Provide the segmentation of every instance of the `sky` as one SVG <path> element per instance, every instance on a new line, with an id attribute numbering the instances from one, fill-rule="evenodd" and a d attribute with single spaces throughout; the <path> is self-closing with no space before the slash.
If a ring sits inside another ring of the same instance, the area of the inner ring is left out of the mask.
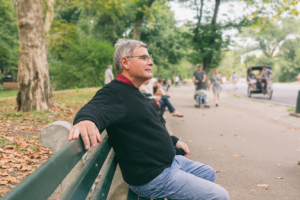
<path id="1" fill-rule="evenodd" d="M 171 9 L 175 14 L 175 19 L 180 22 L 182 22 L 186 20 L 193 20 L 193 17 L 196 15 L 194 11 L 183 7 L 178 3 L 174 2 L 170 2 Z"/>

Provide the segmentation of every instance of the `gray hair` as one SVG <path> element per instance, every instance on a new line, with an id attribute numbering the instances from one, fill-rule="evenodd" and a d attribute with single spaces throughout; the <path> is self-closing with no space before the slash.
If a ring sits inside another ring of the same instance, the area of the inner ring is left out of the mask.
<path id="1" fill-rule="evenodd" d="M 128 39 L 120 39 L 115 43 L 116 50 L 114 53 L 114 63 L 116 70 L 117 74 L 119 74 L 122 72 L 123 68 L 121 61 L 121 58 L 125 56 L 130 56 L 134 55 L 136 49 L 140 47 L 144 47 L 147 48 L 147 45 L 144 43 L 140 41 Z"/>

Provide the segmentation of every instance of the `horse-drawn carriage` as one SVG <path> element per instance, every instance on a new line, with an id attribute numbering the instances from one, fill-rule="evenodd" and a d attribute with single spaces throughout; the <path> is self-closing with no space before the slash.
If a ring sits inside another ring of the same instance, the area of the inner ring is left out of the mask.
<path id="1" fill-rule="evenodd" d="M 255 94 L 262 94 L 267 95 L 269 100 L 272 98 L 273 90 L 273 82 L 271 78 L 267 78 L 263 75 L 262 74 L 263 68 L 266 67 L 266 70 L 271 70 L 271 66 L 267 66 L 269 65 L 265 66 L 253 66 L 248 68 L 247 70 L 248 92 L 248 96 L 250 99 L 252 95 Z M 257 76 L 255 76 L 255 80 L 251 79 L 250 81 L 249 75 L 252 74 L 253 71 L 257 71 L 259 72 Z"/>

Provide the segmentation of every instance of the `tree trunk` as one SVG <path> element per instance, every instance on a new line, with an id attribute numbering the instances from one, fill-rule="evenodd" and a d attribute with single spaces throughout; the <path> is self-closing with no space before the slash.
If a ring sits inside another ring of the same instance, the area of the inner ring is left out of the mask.
<path id="1" fill-rule="evenodd" d="M 143 19 L 144 15 L 145 17 L 145 12 L 138 12 L 136 15 L 134 27 L 133 39 L 136 40 L 140 41 L 141 37 L 141 30 Z M 146 6 L 148 10 L 149 9 L 155 0 L 150 0 L 146 3 L 141 5 L 143 9 L 145 5 Z"/>
<path id="2" fill-rule="evenodd" d="M 206 78 L 205 83 L 208 87 L 209 83 L 208 85 L 209 75 L 209 71 L 211 62 L 211 58 L 207 57 L 208 58 L 204 58 L 203 61 L 203 68 L 206 74 Z"/>
<path id="3" fill-rule="evenodd" d="M 221 0 L 215 0 L 215 7 L 213 16 L 211 24 L 212 24 L 212 32 L 215 33 L 216 33 L 217 30 L 216 25 L 217 17 L 219 9 L 220 3 Z M 206 85 L 208 85 L 209 73 L 210 68 L 212 60 L 213 55 L 208 55 L 207 57 L 203 59 L 203 63 L 204 69 L 206 73 L 207 77 L 206 81 Z M 209 42 L 210 46 L 213 46 L 215 42 L 215 38 L 213 37 L 211 37 Z"/>
<path id="4" fill-rule="evenodd" d="M 141 35 L 141 29 L 144 15 L 137 15 L 135 20 L 134 27 L 133 39 L 136 40 L 140 41 Z"/>
<path id="5" fill-rule="evenodd" d="M 44 1 L 46 5 L 46 11 L 47 9 L 46 15 L 44 31 L 45 31 L 45 35 L 49 35 L 50 30 L 55 13 L 54 12 L 54 6 L 55 0 L 44 0 Z"/>
<path id="6" fill-rule="evenodd" d="M 16 110 L 25 112 L 33 110 L 45 110 L 55 105 L 52 98 L 52 94 L 50 88 L 49 74 L 46 54 L 45 41 L 44 27 L 41 0 L 15 0 L 14 7 L 17 17 L 18 25 L 19 41 L 20 45 L 19 55 L 18 78 L 19 90 L 17 96 L 17 101 Z"/>

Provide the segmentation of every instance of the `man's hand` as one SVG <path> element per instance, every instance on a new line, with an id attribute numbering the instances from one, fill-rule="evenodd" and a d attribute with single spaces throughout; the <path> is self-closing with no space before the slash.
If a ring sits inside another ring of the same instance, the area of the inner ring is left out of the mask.
<path id="1" fill-rule="evenodd" d="M 184 143 L 182 141 L 178 140 L 176 144 L 176 147 L 181 148 L 187 153 L 183 156 L 188 157 L 189 151 L 189 150 L 188 146 Z"/>
<path id="2" fill-rule="evenodd" d="M 80 134 L 82 138 L 85 146 L 85 148 L 87 151 L 90 147 L 90 140 L 93 147 L 95 147 L 97 146 L 97 142 L 101 143 L 101 137 L 98 129 L 95 124 L 91 121 L 87 120 L 84 120 L 73 126 L 69 133 L 69 141 L 77 139 L 79 136 Z"/>

